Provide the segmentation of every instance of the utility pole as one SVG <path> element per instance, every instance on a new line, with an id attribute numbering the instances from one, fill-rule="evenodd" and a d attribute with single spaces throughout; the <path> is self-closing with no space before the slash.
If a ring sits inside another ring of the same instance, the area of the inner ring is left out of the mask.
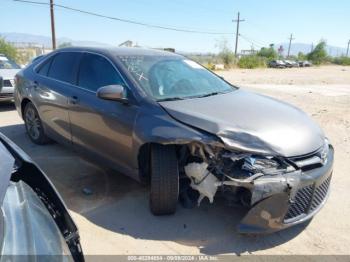
<path id="1" fill-rule="evenodd" d="M 348 58 L 349 53 L 350 41 L 350 39 L 348 42 L 346 55 Z"/>
<path id="2" fill-rule="evenodd" d="M 290 56 L 290 52 L 292 40 L 296 39 L 292 37 L 294 36 L 293 35 L 292 33 L 289 39 L 289 44 L 287 58 Z"/>
<path id="3" fill-rule="evenodd" d="M 54 5 L 53 0 L 50 0 L 50 11 L 51 23 L 51 27 L 52 43 L 52 49 L 55 50 L 56 48 L 56 42 L 55 29 L 54 12 Z"/>
<path id="4" fill-rule="evenodd" d="M 314 48 L 314 44 L 312 42 L 311 47 L 311 52 L 312 52 Z"/>
<path id="5" fill-rule="evenodd" d="M 238 44 L 239 30 L 239 26 L 240 22 L 246 21 L 244 19 L 240 19 L 240 12 L 238 12 L 237 19 L 232 21 L 237 23 L 236 31 L 236 35 L 235 50 L 235 57 L 237 57 Z"/>

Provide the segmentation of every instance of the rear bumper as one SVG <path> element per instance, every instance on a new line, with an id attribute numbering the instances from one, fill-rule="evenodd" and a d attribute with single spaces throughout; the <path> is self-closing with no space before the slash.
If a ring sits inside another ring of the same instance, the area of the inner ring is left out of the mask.
<path id="1" fill-rule="evenodd" d="M 330 183 L 333 169 L 334 155 L 334 150 L 331 146 L 328 155 L 327 162 L 324 166 L 289 176 L 290 181 L 297 181 L 293 184 L 287 183 L 285 189 L 269 196 L 258 202 L 251 208 L 238 226 L 238 231 L 242 233 L 270 233 L 284 229 L 310 220 L 325 204 L 329 195 L 330 189 Z"/>

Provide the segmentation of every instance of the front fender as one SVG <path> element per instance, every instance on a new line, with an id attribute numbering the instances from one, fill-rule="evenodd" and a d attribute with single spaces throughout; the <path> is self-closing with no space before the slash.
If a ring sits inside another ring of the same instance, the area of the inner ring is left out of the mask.
<path id="1" fill-rule="evenodd" d="M 187 144 L 193 142 L 199 142 L 207 144 L 220 145 L 222 146 L 221 140 L 214 135 L 198 129 L 192 128 L 174 119 L 170 116 L 158 105 L 154 106 L 148 107 L 137 115 L 134 126 L 133 143 L 134 152 L 133 167 L 138 169 L 138 154 L 142 145 L 150 143 L 167 144 Z"/>

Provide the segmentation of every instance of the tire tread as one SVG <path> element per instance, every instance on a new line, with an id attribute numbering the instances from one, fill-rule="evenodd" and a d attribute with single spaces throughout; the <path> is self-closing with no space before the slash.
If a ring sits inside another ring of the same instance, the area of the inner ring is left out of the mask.
<path id="1" fill-rule="evenodd" d="M 175 213 L 178 200 L 179 190 L 179 176 L 177 158 L 175 148 L 175 146 L 166 146 L 156 144 L 152 146 L 151 153 L 151 186 L 150 207 L 153 214 L 158 215 L 164 215 L 171 214 Z"/>

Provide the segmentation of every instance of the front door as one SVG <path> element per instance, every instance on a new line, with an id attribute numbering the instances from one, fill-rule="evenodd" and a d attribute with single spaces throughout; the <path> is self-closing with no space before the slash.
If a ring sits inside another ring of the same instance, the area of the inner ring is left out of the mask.
<path id="1" fill-rule="evenodd" d="M 110 166 L 115 167 L 127 172 L 129 166 L 133 143 L 133 124 L 138 110 L 138 106 L 131 103 L 125 104 L 119 102 L 99 99 L 96 95 L 97 89 L 103 86 L 117 84 L 126 86 L 120 75 L 110 61 L 104 57 L 97 54 L 85 53 L 81 61 L 77 81 L 77 87 L 70 101 L 70 108 L 69 113 L 71 125 L 73 145 L 79 150 L 83 151 L 98 160 L 106 161 Z"/>

